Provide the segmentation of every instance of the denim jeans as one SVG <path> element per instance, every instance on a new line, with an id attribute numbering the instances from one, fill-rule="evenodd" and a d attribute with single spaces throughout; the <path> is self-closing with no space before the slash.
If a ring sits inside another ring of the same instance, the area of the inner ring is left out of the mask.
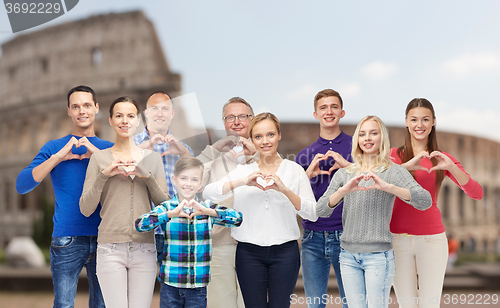
<path id="1" fill-rule="evenodd" d="M 96 260 L 97 236 L 78 236 L 74 237 L 69 236 L 65 237 L 53 237 L 50 249 L 50 258 L 52 277 L 54 289 L 54 308 L 74 307 L 74 303 L 80 274 L 84 266 L 86 269 L 89 285 L 89 308 L 105 307 L 104 301 L 96 274 Z"/>
<path id="2" fill-rule="evenodd" d="M 171 286 L 167 284 L 162 283 L 162 286 L 160 290 L 160 308 L 207 308 L 207 294 L 206 287 L 195 288 L 191 289 L 187 288 L 179 288 Z"/>
<path id="3" fill-rule="evenodd" d="M 305 295 L 307 299 L 308 308 L 324 308 L 328 302 L 327 291 L 330 269 L 330 264 L 333 266 L 336 276 L 339 292 L 344 308 L 347 308 L 347 302 L 345 298 L 344 288 L 342 282 L 339 259 L 340 249 L 340 236 L 343 230 L 335 231 L 319 231 L 303 230 L 303 236 L 301 240 L 302 275 L 304 284 Z"/>
<path id="4" fill-rule="evenodd" d="M 342 277 L 349 308 L 367 308 L 365 307 L 375 308 L 388 307 L 390 292 L 395 273 L 395 263 L 394 252 L 392 249 L 387 251 L 374 253 L 352 253 L 346 250 L 342 249 L 339 260 L 341 267 Z"/>
<path id="5" fill-rule="evenodd" d="M 295 287 L 300 266 L 300 254 L 297 241 L 290 241 L 280 245 L 266 246 L 260 246 L 248 243 L 239 242 L 237 246 L 236 255 L 236 270 L 242 293 L 245 307 L 250 308 L 270 307 L 275 308 L 279 308 L 290 307 L 291 297 Z"/>

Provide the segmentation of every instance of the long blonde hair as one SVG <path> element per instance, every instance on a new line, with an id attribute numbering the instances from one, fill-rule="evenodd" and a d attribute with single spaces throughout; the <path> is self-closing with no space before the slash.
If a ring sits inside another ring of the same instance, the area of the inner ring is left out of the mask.
<path id="1" fill-rule="evenodd" d="M 362 171 L 372 171 L 381 172 L 383 171 L 393 164 L 389 157 L 390 148 L 390 144 L 388 132 L 386 127 L 381 119 L 376 116 L 366 116 L 359 122 L 357 126 L 353 135 L 352 149 L 351 153 L 354 163 L 346 168 L 347 173 L 358 173 Z M 379 150 L 379 154 L 377 156 L 376 163 L 374 167 L 370 167 L 367 161 L 364 160 L 363 152 L 359 146 L 359 135 L 360 129 L 363 123 L 370 120 L 377 122 L 379 126 L 381 135 L 381 142 Z"/>

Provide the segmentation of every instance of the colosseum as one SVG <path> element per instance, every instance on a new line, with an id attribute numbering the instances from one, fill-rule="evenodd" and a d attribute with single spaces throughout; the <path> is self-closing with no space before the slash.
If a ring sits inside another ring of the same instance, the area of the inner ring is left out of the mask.
<path id="1" fill-rule="evenodd" d="M 3 44 L 0 62 L 0 158 L 0 248 L 4 247 L 12 237 L 23 235 L 33 235 L 33 223 L 41 214 L 40 205 L 43 198 L 53 199 L 50 179 L 46 178 L 36 189 L 25 195 L 17 195 L 15 188 L 16 175 L 29 164 L 43 144 L 52 139 L 59 138 L 71 132 L 72 124 L 66 113 L 66 93 L 74 85 L 85 84 L 95 89 L 101 109 L 105 111 L 113 99 L 127 94 L 143 104 L 149 93 L 155 90 L 164 90 L 176 96 L 181 94 L 181 76 L 170 70 L 152 23 L 139 11 L 124 13 L 92 16 L 86 19 L 70 22 L 27 34 L 22 34 Z M 441 149 L 453 154 L 484 188 L 484 199 L 477 201 L 471 200 L 455 185 L 449 180 L 445 180 L 438 200 L 446 229 L 462 242 L 465 249 L 482 253 L 493 253 L 499 236 L 500 216 L 500 179 L 497 175 L 500 163 L 500 143 L 472 136 L 442 132 L 438 134 Z M 283 123 L 282 130 L 286 132 L 281 140 L 279 152 L 292 159 L 301 149 L 315 141 L 319 133 L 318 123 Z M 112 140 L 113 134 L 107 123 L 106 112 L 101 112 L 96 121 L 96 134 L 103 139 Z M 390 127 L 391 142 L 395 146 L 402 144 L 404 139 L 404 127 Z M 172 125 L 184 130 L 188 129 L 183 111 L 177 109 L 176 118 Z M 355 126 L 347 125 L 342 127 L 346 133 L 352 134 Z"/>

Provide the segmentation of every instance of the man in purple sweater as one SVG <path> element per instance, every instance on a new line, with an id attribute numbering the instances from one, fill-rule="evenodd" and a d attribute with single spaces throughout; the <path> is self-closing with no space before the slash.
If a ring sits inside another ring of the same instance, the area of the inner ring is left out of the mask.
<path id="1" fill-rule="evenodd" d="M 300 165 L 305 169 L 310 181 L 316 201 L 323 195 L 337 169 L 346 167 L 351 160 L 352 137 L 341 131 L 339 125 L 339 121 L 345 115 L 342 98 L 338 92 L 330 89 L 326 89 L 317 93 L 314 99 L 314 116 L 320 123 L 320 135 L 317 141 L 300 151 L 295 160 Z M 302 271 L 306 300 L 308 308 L 315 308 L 324 307 L 333 300 L 327 296 L 327 289 L 330 270 L 330 264 L 332 264 L 336 275 L 343 307 L 348 308 L 341 277 L 339 260 L 340 246 L 340 236 L 342 232 L 342 202 L 328 218 L 320 218 L 315 222 L 303 220 L 303 236 L 301 242 L 301 249 Z"/>
<path id="2" fill-rule="evenodd" d="M 99 150 L 111 147 L 113 143 L 95 137 L 94 128 L 95 116 L 99 110 L 94 91 L 86 86 L 77 86 L 69 91 L 67 111 L 72 120 L 74 125 L 72 134 L 48 142 L 43 146 L 30 165 L 21 171 L 17 178 L 16 187 L 18 193 L 23 194 L 30 192 L 50 173 L 55 199 L 54 225 L 50 250 L 50 259 L 55 298 L 53 307 L 73 307 L 80 273 L 85 266 L 89 283 L 89 308 L 105 307 L 96 273 L 96 262 L 97 234 L 100 221 L 100 208 L 87 218 L 80 212 L 79 201 L 83 188 L 87 168 L 91 154 Z"/>

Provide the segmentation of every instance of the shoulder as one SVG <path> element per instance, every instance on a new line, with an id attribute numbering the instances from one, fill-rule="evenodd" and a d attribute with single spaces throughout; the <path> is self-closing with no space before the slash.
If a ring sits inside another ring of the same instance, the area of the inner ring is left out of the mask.
<path id="1" fill-rule="evenodd" d="M 307 147 L 302 149 L 297 155 L 295 159 L 295 162 L 299 163 L 301 165 L 309 165 L 312 160 L 312 159 L 318 152 L 318 148 L 320 145 L 317 140 L 315 142 Z"/>
<path id="2" fill-rule="evenodd" d="M 40 152 L 45 152 L 51 154 L 53 154 L 57 152 L 61 149 L 68 143 L 72 136 L 73 135 L 68 135 L 58 139 L 51 140 L 45 143 L 40 150 Z"/>
<path id="3" fill-rule="evenodd" d="M 106 149 L 99 150 L 94 152 L 92 155 L 96 160 L 101 161 L 106 159 L 110 159 L 110 161 L 112 156 L 111 154 L 111 150 L 110 148 L 106 148 Z"/>
<path id="4" fill-rule="evenodd" d="M 149 150 L 150 149 L 145 149 L 143 150 L 144 155 L 144 159 L 146 159 L 152 161 L 162 161 L 162 157 L 158 152 Z"/>
<path id="5" fill-rule="evenodd" d="M 58 139 L 54 139 L 47 142 L 44 146 L 61 146 L 61 147 L 68 143 L 69 141 L 73 136 L 71 135 L 67 135 L 63 137 Z"/>
<path id="6" fill-rule="evenodd" d="M 398 164 L 392 163 L 387 169 L 382 172 L 385 173 L 389 175 L 393 175 L 397 177 L 404 176 L 402 175 L 406 176 L 407 175 L 411 177 L 411 175 L 408 170 L 404 167 Z"/>
<path id="7" fill-rule="evenodd" d="M 109 148 L 113 146 L 114 144 L 114 143 L 107 140 L 104 140 L 97 137 L 93 137 L 90 141 L 91 141 L 91 143 L 95 145 L 95 146 L 101 150 Z"/>
<path id="8" fill-rule="evenodd" d="M 284 167 L 288 168 L 294 171 L 295 172 L 305 172 L 304 170 L 297 162 L 286 159 L 283 159 L 282 163 L 284 164 Z"/>
<path id="9" fill-rule="evenodd" d="M 398 148 L 391 148 L 389 155 L 391 160 L 397 164 L 401 164 L 401 160 L 398 154 Z"/>
<path id="10" fill-rule="evenodd" d="M 342 131 L 341 132 L 337 138 L 335 139 L 339 138 L 340 139 L 340 143 L 344 144 L 352 144 L 352 136 L 347 134 Z"/>

